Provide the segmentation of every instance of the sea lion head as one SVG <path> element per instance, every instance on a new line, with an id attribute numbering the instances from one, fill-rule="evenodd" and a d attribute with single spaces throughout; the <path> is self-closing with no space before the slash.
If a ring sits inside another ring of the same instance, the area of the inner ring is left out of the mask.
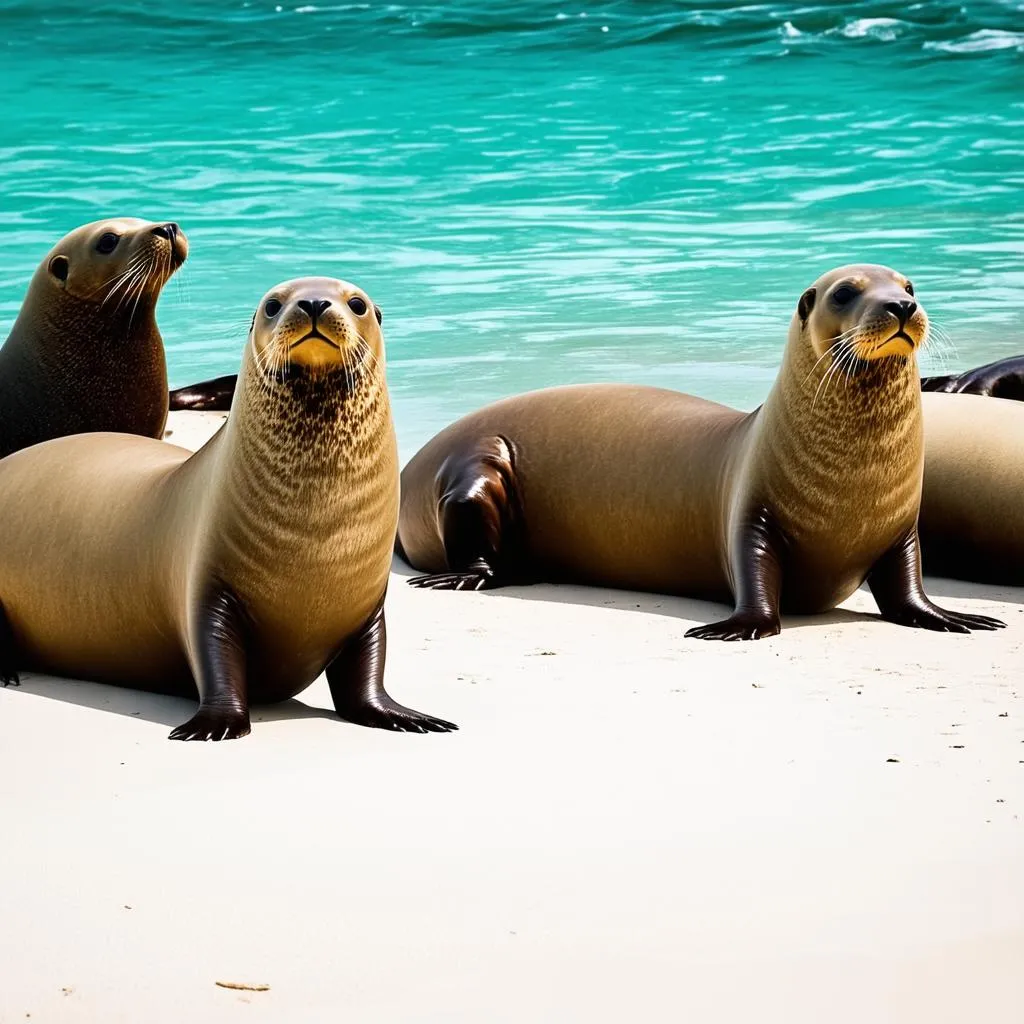
<path id="1" fill-rule="evenodd" d="M 337 374 L 350 390 L 362 379 L 383 367 L 384 355 L 381 312 L 362 289 L 350 283 L 331 278 L 311 277 L 282 282 L 265 294 L 254 315 L 251 332 L 252 354 L 265 379 L 280 381 L 324 378 Z"/>
<path id="2" fill-rule="evenodd" d="M 175 222 L 156 223 L 134 218 L 113 218 L 85 224 L 66 235 L 47 255 L 36 274 L 50 291 L 71 296 L 86 303 L 113 309 L 134 309 L 143 301 L 154 302 L 166 282 L 188 257 L 188 243 L 185 234 Z"/>
<path id="3" fill-rule="evenodd" d="M 925 342 L 928 334 L 928 318 L 915 297 L 913 285 L 907 277 L 887 267 L 869 264 L 856 264 L 841 267 L 824 274 L 801 296 L 793 321 L 793 331 L 812 346 L 814 359 L 819 361 L 831 352 L 835 366 L 848 363 L 853 366 L 896 357 L 906 363 Z"/>

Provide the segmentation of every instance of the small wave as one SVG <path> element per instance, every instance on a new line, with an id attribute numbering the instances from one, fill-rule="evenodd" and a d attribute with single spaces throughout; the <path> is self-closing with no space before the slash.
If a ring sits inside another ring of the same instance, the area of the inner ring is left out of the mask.
<path id="1" fill-rule="evenodd" d="M 978 53 L 1000 50 L 1013 49 L 1024 52 L 1024 33 L 1001 30 L 982 29 L 973 33 L 962 39 L 951 41 L 935 41 L 925 43 L 923 48 L 942 52 L 963 54 Z"/>
<path id="2" fill-rule="evenodd" d="M 883 41 L 892 41 L 898 38 L 902 29 L 906 27 L 905 23 L 897 19 L 882 17 L 877 18 L 864 18 L 858 19 L 842 27 L 840 31 L 842 35 L 848 38 L 871 38 Z"/>

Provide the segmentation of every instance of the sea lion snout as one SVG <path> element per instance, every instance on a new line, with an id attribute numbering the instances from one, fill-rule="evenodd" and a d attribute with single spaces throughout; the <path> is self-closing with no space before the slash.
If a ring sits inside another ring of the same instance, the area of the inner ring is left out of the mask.
<path id="1" fill-rule="evenodd" d="M 176 268 L 180 266 L 188 256 L 189 250 L 187 237 L 180 227 L 176 222 L 167 222 L 153 226 L 150 234 L 169 243 L 171 260 L 172 264 Z"/>

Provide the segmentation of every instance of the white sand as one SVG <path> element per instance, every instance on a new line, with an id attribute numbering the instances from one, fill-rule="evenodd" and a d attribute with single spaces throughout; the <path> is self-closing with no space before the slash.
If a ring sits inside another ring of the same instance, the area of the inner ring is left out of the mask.
<path id="1" fill-rule="evenodd" d="M 1024 592 L 929 580 L 932 596 L 1009 621 L 1001 632 L 941 636 L 882 623 L 863 591 L 829 617 L 786 621 L 780 638 L 735 646 L 682 639 L 687 627 L 722 612 L 699 602 L 573 587 L 535 587 L 480 594 L 424 593 L 405 586 L 398 564 L 388 599 L 390 690 L 397 699 L 461 724 L 456 735 L 398 735 L 335 721 L 323 680 L 284 707 L 255 710 L 251 737 L 223 744 L 170 744 L 165 734 L 193 711 L 186 701 L 36 676 L 0 693 L 2 884 L 0 888 L 0 1021 L 163 1023 L 184 1021 L 381 1022 L 851 1022 L 1020 1022 L 1024 1017 Z M 218 417 L 174 416 L 171 441 L 193 443 Z M 216 988 L 217 980 L 270 985 L 265 993 Z"/>

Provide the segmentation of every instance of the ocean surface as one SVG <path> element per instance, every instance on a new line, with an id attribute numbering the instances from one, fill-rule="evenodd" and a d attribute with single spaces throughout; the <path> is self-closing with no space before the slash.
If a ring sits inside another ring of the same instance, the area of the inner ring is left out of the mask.
<path id="1" fill-rule="evenodd" d="M 191 241 L 192 257 L 157 307 L 174 385 L 235 370 L 253 309 L 264 291 L 284 278 L 319 273 L 357 281 L 383 306 L 395 416 L 404 457 L 451 418 L 502 395 L 561 382 L 624 380 L 681 388 L 749 409 L 761 400 L 774 376 L 798 294 L 822 271 L 847 261 L 886 262 L 913 277 L 920 299 L 954 344 L 925 361 L 925 369 L 970 365 L 1024 350 L 1024 2 L 694 4 L 656 0 L 329 4 L 239 0 L 0 2 L 0 60 L 6 103 L 0 130 L 0 329 L 6 337 L 34 267 L 56 239 L 79 223 L 114 214 L 180 221 Z"/>

